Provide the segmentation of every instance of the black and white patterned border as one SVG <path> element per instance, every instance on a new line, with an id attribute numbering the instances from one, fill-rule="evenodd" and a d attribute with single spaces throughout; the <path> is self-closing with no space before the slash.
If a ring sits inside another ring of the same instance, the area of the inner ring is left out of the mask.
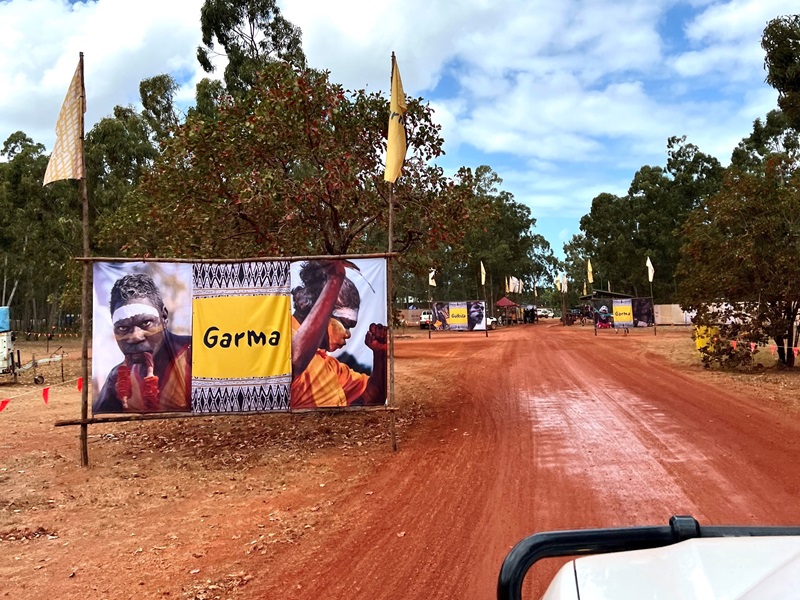
<path id="1" fill-rule="evenodd" d="M 265 411 L 289 411 L 289 393 L 291 382 L 291 375 L 282 375 L 273 377 L 237 379 L 193 378 L 192 385 L 192 412 L 197 413 L 219 413 Z"/>
<path id="2" fill-rule="evenodd" d="M 196 263 L 192 265 L 193 287 L 193 296 L 199 298 L 222 296 L 284 295 L 290 293 L 290 261 L 273 261 L 271 262 L 211 263 Z"/>

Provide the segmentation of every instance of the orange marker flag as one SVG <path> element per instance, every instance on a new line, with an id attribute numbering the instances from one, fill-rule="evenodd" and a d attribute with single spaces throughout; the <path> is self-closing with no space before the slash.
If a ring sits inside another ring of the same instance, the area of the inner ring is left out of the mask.
<path id="1" fill-rule="evenodd" d="M 47 387 L 42 389 L 42 396 L 45 404 L 49 404 L 49 393 L 50 389 L 51 388 Z"/>

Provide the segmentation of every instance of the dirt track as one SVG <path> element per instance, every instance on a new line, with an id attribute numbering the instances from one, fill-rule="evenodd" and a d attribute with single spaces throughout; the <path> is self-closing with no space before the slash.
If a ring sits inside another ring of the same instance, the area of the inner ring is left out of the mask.
<path id="1" fill-rule="evenodd" d="M 554 323 L 508 328 L 489 334 L 441 333 L 396 341 L 399 453 L 390 452 L 384 415 L 223 419 L 91 427 L 92 470 L 77 467 L 77 429 L 51 428 L 54 419 L 77 417 L 77 392 L 55 390 L 46 413 L 32 401 L 9 406 L 0 418 L 0 598 L 228 598 L 337 599 L 494 598 L 499 564 L 516 541 L 537 530 L 666 523 L 672 514 L 691 514 L 706 524 L 800 524 L 800 420 L 795 405 L 742 384 L 731 390 L 710 384 L 704 372 L 678 370 L 649 348 L 670 335 L 688 338 L 687 332 L 632 332 L 630 336 L 576 327 L 564 328 Z M 533 578 L 548 579 L 556 563 L 534 569 Z M 529 580 L 525 597 L 536 598 L 541 588 Z"/>

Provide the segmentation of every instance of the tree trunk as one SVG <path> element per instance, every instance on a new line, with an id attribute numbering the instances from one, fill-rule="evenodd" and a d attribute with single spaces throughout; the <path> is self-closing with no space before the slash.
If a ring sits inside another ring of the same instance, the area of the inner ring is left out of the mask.
<path id="1" fill-rule="evenodd" d="M 777 335 L 774 338 L 776 343 L 777 349 L 777 354 L 779 362 L 784 365 L 787 365 L 787 358 L 786 354 L 785 341 L 783 336 Z"/>

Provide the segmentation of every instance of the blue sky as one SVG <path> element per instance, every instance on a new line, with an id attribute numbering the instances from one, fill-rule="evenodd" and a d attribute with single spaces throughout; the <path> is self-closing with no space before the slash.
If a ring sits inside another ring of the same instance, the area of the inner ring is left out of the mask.
<path id="1" fill-rule="evenodd" d="M 351 89 L 364 88 L 388 92 L 391 51 L 396 52 L 406 93 L 429 100 L 444 131 L 446 156 L 438 162 L 451 174 L 461 166 L 490 165 L 504 180 L 503 188 L 530 207 L 540 232 L 560 256 L 564 242 L 579 232 L 579 220 L 599 192 L 625 194 L 635 172 L 643 165 L 665 165 L 667 137 L 681 134 L 726 165 L 737 142 L 750 133 L 753 121 L 776 107 L 777 93 L 765 84 L 760 36 L 767 21 L 790 10 L 785 0 L 676 1 L 672 0 L 463 0 L 456 2 L 357 0 L 279 0 L 284 15 L 302 29 L 304 49 L 312 66 L 330 70 L 332 79 Z M 202 74 L 194 54 L 200 41 L 199 16 L 202 0 L 140 0 L 134 3 L 107 0 L 85 3 L 62 0 L 0 0 L 0 139 L 20 129 L 52 150 L 56 118 L 80 51 L 84 51 L 88 110 L 87 129 L 118 105 L 137 104 L 140 80 L 168 71 L 182 83 L 181 98 L 188 103 Z"/>

